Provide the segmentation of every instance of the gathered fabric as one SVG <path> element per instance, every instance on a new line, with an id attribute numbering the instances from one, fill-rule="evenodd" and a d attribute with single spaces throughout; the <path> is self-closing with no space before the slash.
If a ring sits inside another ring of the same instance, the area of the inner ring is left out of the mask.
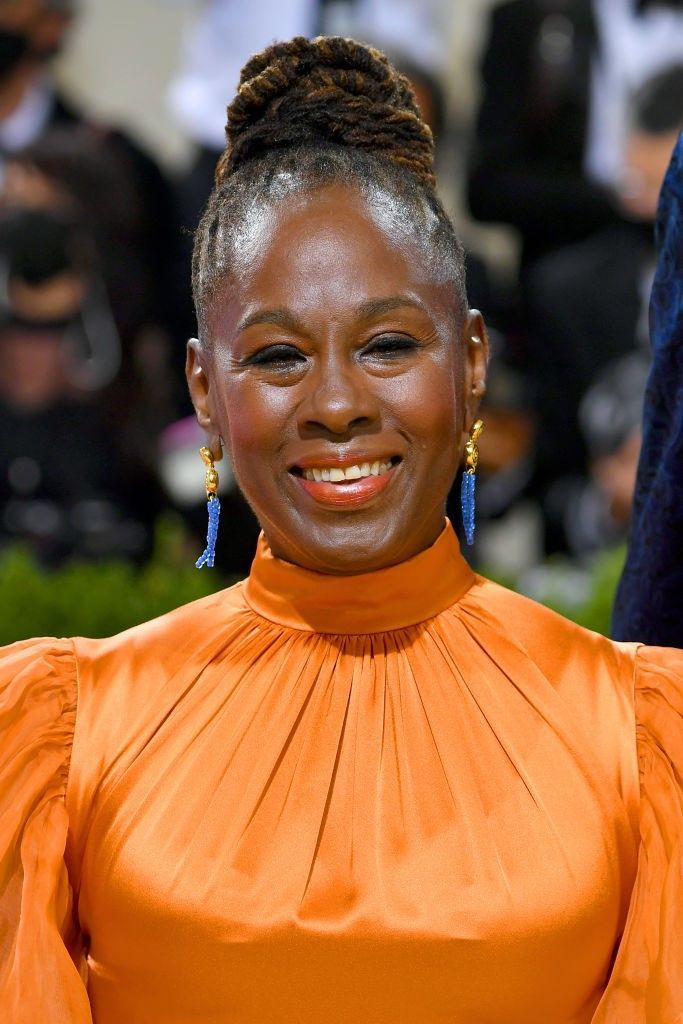
<path id="1" fill-rule="evenodd" d="M 683 652 L 612 643 L 472 573 L 449 525 L 431 548 L 403 564 L 362 576 L 337 578 L 304 570 L 274 558 L 262 537 L 249 580 L 108 640 L 36 640 L 13 645 L 0 656 L 0 1003 L 5 1024 L 276 1024 L 442 1024 L 682 1024 L 683 1007 Z"/>

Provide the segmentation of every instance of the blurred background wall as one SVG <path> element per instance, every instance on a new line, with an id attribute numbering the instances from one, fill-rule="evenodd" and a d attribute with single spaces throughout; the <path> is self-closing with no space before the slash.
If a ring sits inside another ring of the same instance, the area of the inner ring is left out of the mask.
<path id="1" fill-rule="evenodd" d="M 183 31 L 192 15 L 191 6 L 147 0 L 80 0 L 80 15 L 59 61 L 58 76 L 65 90 L 88 112 L 99 119 L 122 125 L 137 136 L 168 166 L 179 166 L 189 157 L 189 144 L 173 120 L 166 102 L 167 86 L 177 65 Z"/>

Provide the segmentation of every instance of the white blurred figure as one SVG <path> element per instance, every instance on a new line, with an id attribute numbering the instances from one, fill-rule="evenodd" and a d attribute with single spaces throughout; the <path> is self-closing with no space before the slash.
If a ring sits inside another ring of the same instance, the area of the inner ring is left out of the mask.
<path id="1" fill-rule="evenodd" d="M 224 147 L 225 110 L 228 98 L 235 93 L 241 68 L 249 56 L 275 41 L 283 41 L 297 35 L 350 35 L 406 57 L 412 62 L 432 73 L 438 73 L 445 60 L 446 31 L 452 6 L 447 0 L 253 0 L 249 4 L 237 0 L 162 0 L 167 3 L 197 7 L 196 17 L 186 37 L 179 71 L 170 88 L 169 101 L 175 116 L 190 138 L 202 147 L 219 153 Z"/>
<path id="2" fill-rule="evenodd" d="M 629 100 L 644 84 L 666 68 L 683 62 L 683 10 L 679 3 L 668 0 L 594 0 L 593 7 L 599 40 L 599 54 L 592 67 L 590 110 L 585 157 L 585 171 L 590 179 L 620 194 L 623 186 L 622 178 L 629 137 Z"/>

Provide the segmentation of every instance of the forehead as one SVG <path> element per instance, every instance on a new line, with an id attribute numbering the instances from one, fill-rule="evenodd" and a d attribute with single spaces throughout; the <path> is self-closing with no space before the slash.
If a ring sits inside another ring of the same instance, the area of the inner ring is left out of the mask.
<path id="1" fill-rule="evenodd" d="M 436 278 L 425 255 L 423 242 L 391 199 L 371 203 L 350 186 L 331 185 L 308 194 L 295 195 L 273 205 L 259 208 L 245 221 L 234 239 L 229 280 L 217 290 L 214 312 L 226 314 L 228 304 L 237 317 L 246 306 L 275 305 L 305 313 L 307 309 L 343 317 L 366 300 L 408 294 L 432 309 L 435 318 L 452 317 L 455 301 L 452 285 Z"/>

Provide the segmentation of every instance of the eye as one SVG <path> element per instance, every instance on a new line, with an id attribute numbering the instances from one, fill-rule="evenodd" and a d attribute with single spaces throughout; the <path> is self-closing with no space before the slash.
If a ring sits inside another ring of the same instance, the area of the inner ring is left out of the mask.
<path id="1" fill-rule="evenodd" d="M 268 346 L 256 352 L 245 360 L 245 364 L 284 370 L 293 368 L 295 365 L 306 363 L 306 358 L 302 352 L 294 346 L 285 344 L 277 344 Z"/>
<path id="2" fill-rule="evenodd" d="M 385 358 L 395 358 L 415 351 L 419 346 L 417 341 L 409 336 L 405 335 L 382 335 L 368 344 L 363 351 L 363 353 L 374 357 Z"/>

